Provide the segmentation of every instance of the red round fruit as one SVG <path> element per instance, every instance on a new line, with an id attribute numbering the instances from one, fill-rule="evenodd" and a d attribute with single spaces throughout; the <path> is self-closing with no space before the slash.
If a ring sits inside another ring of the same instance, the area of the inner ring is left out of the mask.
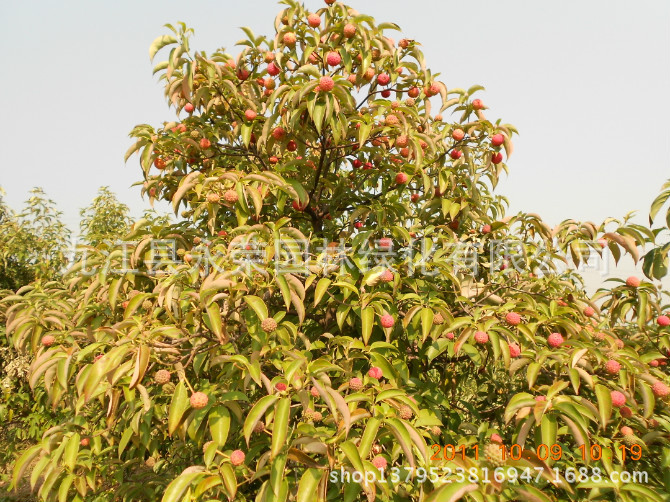
<path id="1" fill-rule="evenodd" d="M 391 96 L 391 91 L 388 89 L 386 89 L 382 91 L 381 94 L 382 97 L 387 98 Z"/>
<path id="2" fill-rule="evenodd" d="M 327 54 L 326 61 L 329 66 L 337 66 L 341 63 L 342 59 L 340 54 L 336 51 L 332 51 Z"/>
<path id="3" fill-rule="evenodd" d="M 498 152 L 493 154 L 491 159 L 492 163 L 496 165 L 501 163 L 503 161 L 503 157 L 502 153 Z"/>
<path id="4" fill-rule="evenodd" d="M 626 279 L 626 285 L 630 287 L 635 288 L 639 287 L 639 286 L 641 282 L 639 278 L 635 276 L 631 276 Z"/>
<path id="5" fill-rule="evenodd" d="M 402 172 L 396 174 L 395 180 L 396 184 L 403 185 L 407 183 L 409 178 L 407 174 Z"/>
<path id="6" fill-rule="evenodd" d="M 519 357 L 521 353 L 521 349 L 520 348 L 517 344 L 513 343 L 509 343 L 508 345 L 510 356 L 510 357 L 514 358 Z"/>
<path id="7" fill-rule="evenodd" d="M 314 397 L 316 398 L 320 397 L 320 394 L 317 388 L 316 387 L 312 387 L 310 390 L 310 394 Z"/>
<path id="8" fill-rule="evenodd" d="M 498 443 L 502 443 L 502 439 L 501 436 L 495 433 L 490 436 L 490 441 L 493 442 Z"/>
<path id="9" fill-rule="evenodd" d="M 41 344 L 46 347 L 52 346 L 55 342 L 55 337 L 51 335 L 44 335 L 41 340 Z"/>
<path id="10" fill-rule="evenodd" d="M 411 201 L 415 203 L 419 201 L 420 199 L 420 195 L 415 193 L 411 195 Z"/>
<path id="11" fill-rule="evenodd" d="M 662 315 L 657 318 L 657 324 L 662 327 L 665 327 L 670 325 L 670 317 L 669 317 L 665 315 Z"/>
<path id="12" fill-rule="evenodd" d="M 479 99 L 476 99 L 472 101 L 472 105 L 475 110 L 480 110 L 484 108 L 483 102 Z"/>
<path id="13" fill-rule="evenodd" d="M 629 407 L 625 406 L 621 406 L 619 410 L 620 415 L 624 418 L 630 418 L 633 416 L 633 412 L 632 411 Z"/>
<path id="14" fill-rule="evenodd" d="M 245 453 L 241 450 L 238 449 L 233 451 L 230 456 L 230 460 L 232 465 L 237 466 L 241 465 L 244 462 L 245 458 Z"/>
<path id="15" fill-rule="evenodd" d="M 492 229 L 491 225 L 487 224 L 483 226 L 481 230 L 482 234 L 487 234 L 491 232 L 492 230 Z"/>
<path id="16" fill-rule="evenodd" d="M 626 402 L 626 398 L 624 394 L 619 391 L 611 391 L 611 397 L 612 405 L 618 408 L 622 407 Z"/>
<path id="17" fill-rule="evenodd" d="M 562 335 L 559 333 L 554 333 L 550 334 L 547 340 L 549 345 L 554 348 L 558 347 L 564 343 L 564 339 Z"/>
<path id="18" fill-rule="evenodd" d="M 450 151 L 450 157 L 455 160 L 456 160 L 462 157 L 462 153 L 460 150 L 454 149 Z"/>
<path id="19" fill-rule="evenodd" d="M 618 374 L 621 368 L 621 365 L 615 360 L 608 360 L 605 366 L 605 369 L 608 373 L 613 374 Z"/>
<path id="20" fill-rule="evenodd" d="M 161 170 L 165 169 L 167 164 L 166 164 L 165 160 L 159 157 L 154 160 L 154 165 L 157 169 Z"/>
<path id="21" fill-rule="evenodd" d="M 451 332 L 447 333 L 446 332 L 445 336 L 447 339 L 452 340 L 455 338 L 455 334 Z"/>
<path id="22" fill-rule="evenodd" d="M 199 144 L 202 149 L 206 149 L 210 147 L 211 146 L 211 142 L 210 140 L 206 138 L 202 138 L 199 143 Z"/>
<path id="23" fill-rule="evenodd" d="M 484 344 L 488 342 L 489 341 L 489 337 L 487 333 L 482 331 L 479 331 L 475 332 L 474 337 L 475 341 L 480 344 Z"/>
<path id="24" fill-rule="evenodd" d="M 275 385 L 275 389 L 280 392 L 286 391 L 287 390 L 287 386 L 285 383 L 281 382 L 280 382 Z"/>
<path id="25" fill-rule="evenodd" d="M 382 73 L 378 75 L 377 80 L 378 84 L 384 86 L 388 85 L 391 81 L 390 76 L 386 73 Z"/>
<path id="26" fill-rule="evenodd" d="M 292 47 L 294 46 L 297 40 L 295 33 L 289 32 L 288 32 L 284 34 L 282 39 L 285 45 Z"/>
<path id="27" fill-rule="evenodd" d="M 245 118 L 249 121 L 253 121 L 257 116 L 257 112 L 253 111 L 255 110 L 247 109 L 245 112 Z"/>
<path id="28" fill-rule="evenodd" d="M 465 132 L 461 129 L 459 128 L 452 131 L 451 137 L 456 141 L 460 141 L 463 140 L 465 136 Z"/>
<path id="29" fill-rule="evenodd" d="M 586 317 L 592 317 L 595 313 L 595 309 L 592 307 L 589 306 L 585 308 L 583 312 Z"/>
<path id="30" fill-rule="evenodd" d="M 413 87 L 409 89 L 408 93 L 409 97 L 413 98 L 417 98 L 419 96 L 420 92 L 420 91 L 417 87 Z"/>
<path id="31" fill-rule="evenodd" d="M 88 447 L 90 443 L 90 439 L 85 437 L 80 440 L 80 446 L 84 447 Z"/>
<path id="32" fill-rule="evenodd" d="M 199 409 L 204 408 L 208 403 L 209 399 L 206 393 L 200 392 L 196 392 L 190 396 L 190 404 L 192 408 Z"/>
<path id="33" fill-rule="evenodd" d="M 276 76 L 280 73 L 280 69 L 277 65 L 276 63 L 272 62 L 268 64 L 267 69 L 268 74 L 272 76 Z"/>
<path id="34" fill-rule="evenodd" d="M 186 103 L 183 110 L 190 114 L 191 113 L 195 110 L 194 105 L 191 103 Z"/>
<path id="35" fill-rule="evenodd" d="M 359 229 L 363 227 L 364 225 L 362 222 L 358 221 L 354 223 L 354 227 L 357 229 Z"/>
<path id="36" fill-rule="evenodd" d="M 391 238 L 385 237 L 386 238 L 381 238 L 378 243 L 378 247 L 380 248 L 387 249 L 392 247 L 393 243 Z"/>
<path id="37" fill-rule="evenodd" d="M 308 24 L 313 28 L 318 28 L 321 24 L 321 19 L 319 15 L 313 13 L 308 16 L 307 21 L 308 19 Z"/>
<path id="38" fill-rule="evenodd" d="M 356 377 L 354 377 L 350 379 L 349 384 L 349 388 L 352 390 L 356 392 L 362 389 L 363 387 L 363 383 L 361 379 Z"/>
<path id="39" fill-rule="evenodd" d="M 382 456 L 378 455 L 373 458 L 372 463 L 378 470 L 385 470 L 388 464 L 386 459 Z"/>
<path id="40" fill-rule="evenodd" d="M 652 386 L 652 390 L 653 394 L 657 397 L 666 397 L 669 393 L 670 395 L 670 388 L 665 384 L 663 382 L 657 381 Z"/>
<path id="41" fill-rule="evenodd" d="M 381 317 L 380 322 L 380 323 L 383 328 L 391 328 L 393 327 L 395 323 L 395 319 L 390 314 L 386 314 Z"/>
<path id="42" fill-rule="evenodd" d="M 392 271 L 387 269 L 381 274 L 379 278 L 380 278 L 381 282 L 386 282 L 384 283 L 390 282 L 394 280 L 394 275 Z"/>
<path id="43" fill-rule="evenodd" d="M 513 326 L 517 326 L 521 321 L 521 317 L 518 313 L 514 312 L 509 312 L 508 314 L 507 312 L 505 319 L 507 323 Z"/>
<path id="44" fill-rule="evenodd" d="M 334 80 L 329 76 L 322 76 L 319 80 L 318 89 L 323 92 L 329 92 L 333 90 L 334 86 Z"/>
<path id="45" fill-rule="evenodd" d="M 378 367 L 371 367 L 368 372 L 368 376 L 377 380 L 381 379 L 383 375 L 383 371 Z"/>
<path id="46" fill-rule="evenodd" d="M 349 23 L 348 23 L 344 26 L 343 31 L 343 33 L 346 38 L 351 38 L 355 35 L 357 30 L 356 25 Z"/>
<path id="47" fill-rule="evenodd" d="M 504 137 L 503 135 L 498 133 L 499 134 L 494 134 L 491 138 L 491 142 L 492 146 L 497 147 L 503 144 L 504 142 Z"/>
<path id="48" fill-rule="evenodd" d="M 284 138 L 286 134 L 286 131 L 281 127 L 277 127 L 273 129 L 272 133 L 272 137 L 277 140 L 280 140 Z"/>

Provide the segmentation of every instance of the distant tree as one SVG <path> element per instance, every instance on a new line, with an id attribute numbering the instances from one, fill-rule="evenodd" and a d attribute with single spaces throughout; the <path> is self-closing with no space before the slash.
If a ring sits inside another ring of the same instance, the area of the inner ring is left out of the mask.
<path id="1" fill-rule="evenodd" d="M 60 275 L 67 262 L 67 250 L 71 234 L 61 219 L 62 213 L 55 209 L 55 203 L 49 199 L 41 188 L 34 188 L 31 192 L 31 196 L 26 202 L 26 206 L 21 213 L 15 214 L 0 197 L 0 289 L 8 289 L 15 290 L 35 280 L 51 280 Z"/>
<path id="2" fill-rule="evenodd" d="M 88 244 L 95 246 L 105 241 L 111 240 L 113 241 L 126 234 L 130 228 L 131 220 L 128 215 L 129 211 L 128 206 L 118 201 L 114 193 L 110 191 L 109 187 L 104 186 L 99 189 L 98 194 L 91 204 L 80 211 L 81 220 L 80 223 L 80 234 L 83 240 Z"/>

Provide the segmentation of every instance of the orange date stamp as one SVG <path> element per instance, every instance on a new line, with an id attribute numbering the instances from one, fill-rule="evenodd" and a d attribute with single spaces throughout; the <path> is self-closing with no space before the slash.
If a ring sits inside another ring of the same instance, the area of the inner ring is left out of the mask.
<path id="1" fill-rule="evenodd" d="M 500 447 L 501 459 L 519 460 L 523 458 L 530 459 L 532 455 L 543 461 L 549 460 L 558 461 L 562 459 L 564 451 L 562 446 L 558 444 L 547 445 L 541 444 L 534 448 L 525 448 L 518 444 L 507 445 L 496 443 L 491 443 Z M 469 446 L 448 444 L 444 445 L 432 444 L 431 448 L 433 455 L 429 458 L 433 461 L 451 461 L 458 457 L 464 460 L 468 457 L 479 461 L 480 453 L 479 445 L 475 444 Z M 613 455 L 615 447 L 604 447 L 594 444 L 589 447 L 582 445 L 572 454 L 577 458 L 581 457 L 581 461 L 599 461 L 605 455 Z M 635 461 L 641 460 L 642 454 L 642 448 L 638 443 L 629 446 L 619 445 L 616 449 L 621 452 L 622 460 L 629 459 Z"/>

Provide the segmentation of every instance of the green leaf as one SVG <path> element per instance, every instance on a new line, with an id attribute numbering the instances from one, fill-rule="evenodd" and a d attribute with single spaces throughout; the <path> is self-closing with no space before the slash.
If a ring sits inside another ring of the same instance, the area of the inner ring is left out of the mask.
<path id="1" fill-rule="evenodd" d="M 230 411 L 224 406 L 214 406 L 209 412 L 208 417 L 210 432 L 213 440 L 219 445 L 225 445 L 228 437 L 231 420 Z"/>
<path id="2" fill-rule="evenodd" d="M 422 340 L 426 340 L 432 328 L 433 324 L 434 313 L 432 309 L 426 307 L 422 309 L 420 315 L 421 319 L 422 331 Z"/>
<path id="3" fill-rule="evenodd" d="M 267 307 L 261 298 L 252 295 L 248 295 L 244 297 L 245 302 L 254 310 L 258 317 L 262 321 L 269 317 Z"/>
<path id="4" fill-rule="evenodd" d="M 186 387 L 183 381 L 180 381 L 176 386 L 170 405 L 168 413 L 168 431 L 169 435 L 172 435 L 181 422 L 184 415 L 190 404 Z"/>
<path id="5" fill-rule="evenodd" d="M 247 415 L 244 423 L 243 430 L 244 435 L 247 445 L 249 444 L 249 439 L 255 426 L 265 413 L 267 409 L 279 399 L 279 395 L 275 394 L 262 397 L 253 407 Z"/>
<path id="6" fill-rule="evenodd" d="M 64 452 L 63 461 L 66 467 L 71 471 L 74 469 L 76 462 L 80 444 L 81 439 L 79 433 L 75 433 L 65 441 L 67 442 Z"/>
<path id="7" fill-rule="evenodd" d="M 150 60 L 153 60 L 157 52 L 164 47 L 168 45 L 173 44 L 179 42 L 173 36 L 167 35 L 163 35 L 156 38 L 152 43 L 150 47 L 149 52 Z"/>
<path id="8" fill-rule="evenodd" d="M 186 474 L 182 474 L 171 482 L 166 489 L 162 498 L 162 502 L 180 502 L 193 481 L 200 477 L 204 476 L 204 473 L 200 472 L 191 472 Z"/>
<path id="9" fill-rule="evenodd" d="M 316 307 L 318 305 L 332 282 L 329 278 L 321 278 L 318 282 L 315 288 L 314 301 L 313 305 Z"/>
<path id="10" fill-rule="evenodd" d="M 611 393 L 609 389 L 602 385 L 595 385 L 595 392 L 597 397 L 599 414 L 600 418 L 601 426 L 602 430 L 605 430 L 611 416 L 612 408 Z"/>
<path id="11" fill-rule="evenodd" d="M 306 469 L 299 482 L 298 487 L 296 502 L 313 502 L 319 484 L 321 480 L 326 473 L 324 470 L 311 468 Z"/>
<path id="12" fill-rule="evenodd" d="M 340 448 L 356 471 L 363 473 L 365 470 L 364 465 L 361 458 L 358 450 L 352 441 L 344 441 L 340 446 Z"/>
<path id="13" fill-rule="evenodd" d="M 271 458 L 275 458 L 286 444 L 286 440 L 288 432 L 288 424 L 290 416 L 290 408 L 291 402 L 289 398 L 281 398 L 276 408 L 273 423 L 271 449 Z"/>
<path id="14" fill-rule="evenodd" d="M 461 482 L 457 483 L 450 483 L 442 485 L 441 487 L 431 493 L 425 502 L 455 502 L 462 499 L 464 495 L 477 489 L 479 485 L 466 482 Z"/>
<path id="15" fill-rule="evenodd" d="M 367 345 L 373 329 L 375 311 L 373 307 L 369 306 L 361 309 L 362 330 L 362 334 L 363 342 Z"/>

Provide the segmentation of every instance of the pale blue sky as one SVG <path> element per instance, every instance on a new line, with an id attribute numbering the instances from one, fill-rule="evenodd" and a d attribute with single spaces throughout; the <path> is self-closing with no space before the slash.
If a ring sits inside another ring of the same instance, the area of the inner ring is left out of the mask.
<path id="1" fill-rule="evenodd" d="M 409 1 L 353 0 L 347 3 L 381 21 L 396 21 L 403 29 L 402 35 L 423 42 L 427 63 L 449 87 L 468 87 L 476 83 L 487 87 L 480 96 L 490 108 L 489 118 L 502 118 L 520 130 L 509 166 L 511 173 L 499 186 L 499 192 L 510 198 L 512 211 L 538 212 L 552 225 L 566 218 L 598 221 L 638 209 L 644 223 L 649 205 L 670 173 L 670 1 L 572 0 L 553 2 L 531 0 Z M 147 48 L 166 22 L 184 21 L 197 31 L 192 46 L 210 52 L 221 45 L 237 53 L 233 45 L 242 36 L 237 27 L 247 25 L 257 33 L 270 34 L 279 5 L 272 1 L 235 2 L 152 0 L 107 2 L 76 0 L 48 2 L 0 0 L 0 45 L 5 51 L 0 74 L 0 180 L 11 206 L 19 208 L 31 187 L 40 184 L 57 203 L 70 227 L 77 228 L 79 209 L 89 203 L 100 185 L 109 185 L 137 216 L 147 204 L 139 199 L 139 189 L 128 187 L 141 177 L 136 157 L 123 166 L 123 154 L 130 144 L 127 134 L 136 123 L 158 124 L 174 118 L 165 104 L 160 85 L 152 75 Z M 323 0 L 307 0 L 308 8 L 322 8 Z"/>

